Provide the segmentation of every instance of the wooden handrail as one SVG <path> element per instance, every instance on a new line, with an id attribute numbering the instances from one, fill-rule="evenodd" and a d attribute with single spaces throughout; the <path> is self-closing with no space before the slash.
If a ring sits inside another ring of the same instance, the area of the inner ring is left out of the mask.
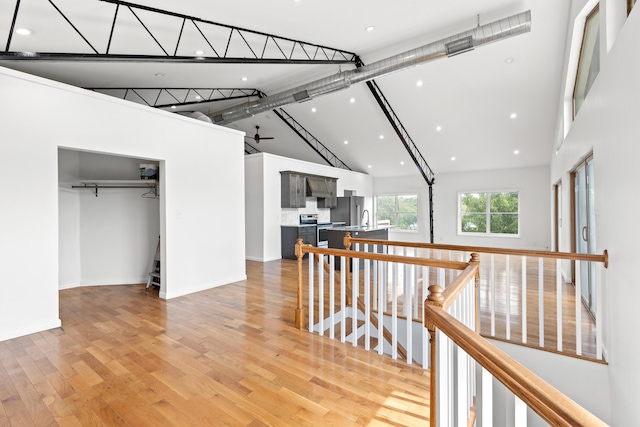
<path id="1" fill-rule="evenodd" d="M 584 254 L 565 252 L 557 252 L 504 248 L 500 248 L 476 246 L 469 246 L 446 244 L 436 244 L 416 242 L 395 241 L 374 239 L 366 239 L 350 238 L 350 243 L 371 244 L 391 246 L 398 246 L 429 249 L 435 249 L 452 250 L 464 252 L 473 252 L 514 255 L 538 257 L 557 259 L 576 260 L 598 262 L 602 262 L 605 268 L 608 268 L 608 252 L 605 248 L 602 255 L 594 254 Z"/>
<path id="2" fill-rule="evenodd" d="M 328 248 L 320 248 L 305 244 L 300 245 L 301 253 L 310 253 L 328 255 L 332 255 L 340 257 L 353 258 L 390 262 L 394 262 L 414 265 L 434 267 L 459 270 L 465 270 L 469 263 L 457 261 L 439 260 L 427 258 L 412 257 L 408 257 L 397 255 L 391 255 L 368 252 L 364 252 L 348 250 Z"/>
<path id="3" fill-rule="evenodd" d="M 444 310 L 436 306 L 425 304 L 424 308 L 425 318 L 430 325 L 434 326 L 440 330 L 513 393 L 524 402 L 543 419 L 550 424 L 556 426 L 582 426 L 587 427 L 606 426 L 606 424 L 582 407 L 486 340 L 465 326 Z"/>

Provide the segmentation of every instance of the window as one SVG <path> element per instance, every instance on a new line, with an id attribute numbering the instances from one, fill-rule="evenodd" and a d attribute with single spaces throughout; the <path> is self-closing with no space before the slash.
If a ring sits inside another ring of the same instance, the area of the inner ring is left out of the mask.
<path id="1" fill-rule="evenodd" d="M 459 209 L 458 233 L 471 234 L 496 234 L 519 235 L 519 194 L 516 190 L 512 192 L 493 192 L 459 193 L 458 203 Z"/>
<path id="2" fill-rule="evenodd" d="M 417 195 L 386 195 L 384 196 L 376 196 L 376 207 L 377 221 L 389 221 L 391 226 L 395 227 L 398 230 L 418 230 L 418 199 Z"/>
<path id="3" fill-rule="evenodd" d="M 576 116 L 600 70 L 600 29 L 599 8 L 597 5 L 586 19 L 584 32 L 578 65 L 573 97 L 573 115 Z"/>

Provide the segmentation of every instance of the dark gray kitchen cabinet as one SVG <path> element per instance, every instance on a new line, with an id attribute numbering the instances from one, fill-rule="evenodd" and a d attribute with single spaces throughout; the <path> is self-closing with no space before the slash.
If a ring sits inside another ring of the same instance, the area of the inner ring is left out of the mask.
<path id="1" fill-rule="evenodd" d="M 329 196 L 324 198 L 318 198 L 317 204 L 318 208 L 333 208 L 337 207 L 337 179 L 331 178 L 325 178 L 329 192 Z"/>
<path id="2" fill-rule="evenodd" d="M 281 250 L 282 258 L 293 259 L 298 259 L 295 255 L 295 245 L 298 238 L 302 238 L 304 244 L 310 244 L 317 247 L 317 230 L 316 226 L 281 226 Z"/>
<path id="3" fill-rule="evenodd" d="M 305 176 L 299 173 L 287 172 L 281 172 L 281 208 L 302 208 L 306 207 L 306 187 Z"/>

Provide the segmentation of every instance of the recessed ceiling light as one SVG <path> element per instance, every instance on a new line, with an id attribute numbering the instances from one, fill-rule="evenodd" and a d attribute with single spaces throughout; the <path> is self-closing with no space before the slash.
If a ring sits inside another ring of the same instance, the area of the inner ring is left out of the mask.
<path id="1" fill-rule="evenodd" d="M 20 28 L 16 30 L 15 29 L 15 33 L 21 35 L 30 35 L 34 33 L 32 30 L 25 28 Z"/>
<path id="2" fill-rule="evenodd" d="M 437 127 L 435 128 L 437 132 L 438 130 L 438 132 L 442 130 L 442 127 L 440 126 L 435 126 Z"/>
<path id="3" fill-rule="evenodd" d="M 197 96 L 196 94 L 195 99 L 200 100 L 202 99 L 202 97 L 198 95 Z"/>
<path id="4" fill-rule="evenodd" d="M 421 87 L 423 84 L 422 80 L 418 80 L 416 83 L 417 88 L 418 87 Z"/>
<path id="5" fill-rule="evenodd" d="M 177 106 L 173 105 L 172 104 L 171 109 L 176 109 L 176 107 Z"/>
<path id="6" fill-rule="evenodd" d="M 249 79 L 246 77 L 242 77 L 241 80 L 245 82 Z"/>
<path id="7" fill-rule="evenodd" d="M 372 165 L 368 165 L 368 168 L 372 168 Z"/>
<path id="8" fill-rule="evenodd" d="M 355 103 L 356 102 L 355 97 L 354 99 L 353 97 L 349 99 L 350 103 Z"/>
<path id="9" fill-rule="evenodd" d="M 380 134 L 382 135 L 379 135 L 379 139 L 383 140 L 384 139 L 384 135 Z"/>
<path id="10" fill-rule="evenodd" d="M 401 161 L 400 164 L 403 165 L 406 163 L 403 161 Z"/>
<path id="11" fill-rule="evenodd" d="M 317 110 L 314 106 L 311 110 L 314 114 Z"/>
<path id="12" fill-rule="evenodd" d="M 373 30 L 376 28 L 373 26 L 369 26 L 364 29 L 368 32 L 374 31 Z"/>
<path id="13" fill-rule="evenodd" d="M 451 157 L 451 161 L 455 161 L 456 159 L 456 157 Z"/>
<path id="14" fill-rule="evenodd" d="M 197 55 L 204 55 L 204 51 L 200 50 L 198 50 L 194 52 L 196 56 Z"/>
<path id="15" fill-rule="evenodd" d="M 510 116 L 511 119 L 513 119 L 517 118 L 517 114 L 515 113 L 511 113 Z"/>
<path id="16" fill-rule="evenodd" d="M 514 150 L 514 155 L 518 155 L 519 154 L 519 150 Z"/>
<path id="17" fill-rule="evenodd" d="M 345 140 L 344 143 L 346 145 L 349 143 L 348 140 Z"/>
<path id="18" fill-rule="evenodd" d="M 162 77 L 166 75 L 163 73 L 156 73 L 155 76 L 158 77 Z"/>
<path id="19" fill-rule="evenodd" d="M 506 60 L 505 58 L 505 63 L 510 64 L 514 62 L 514 59 L 512 58 L 507 58 Z"/>

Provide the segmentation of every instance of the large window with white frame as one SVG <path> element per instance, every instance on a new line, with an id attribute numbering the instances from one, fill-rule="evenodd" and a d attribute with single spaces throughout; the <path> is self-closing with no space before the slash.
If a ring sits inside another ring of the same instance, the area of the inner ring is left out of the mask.
<path id="1" fill-rule="evenodd" d="M 380 195 L 376 196 L 376 215 L 378 224 L 387 224 L 391 226 L 396 230 L 414 231 L 418 231 L 418 197 L 415 193 L 408 195 Z"/>
<path id="2" fill-rule="evenodd" d="M 519 191 L 506 191 L 504 192 L 459 192 L 458 197 L 458 233 L 474 235 L 510 235 L 515 236 L 519 235 Z"/>
<path id="3" fill-rule="evenodd" d="M 584 101 L 600 70 L 600 24 L 599 7 L 597 4 L 589 14 L 586 19 L 576 78 L 573 96 L 573 116 L 576 116 Z"/>

